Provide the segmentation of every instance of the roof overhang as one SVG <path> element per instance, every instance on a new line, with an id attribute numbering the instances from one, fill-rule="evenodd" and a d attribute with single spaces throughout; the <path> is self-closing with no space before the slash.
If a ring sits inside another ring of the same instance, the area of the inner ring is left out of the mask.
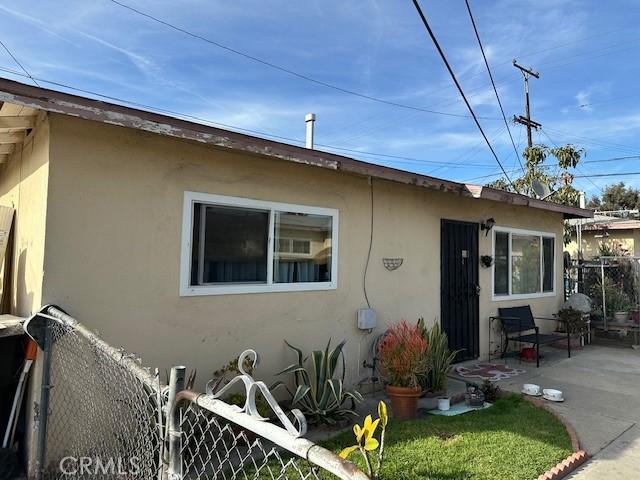
<path id="1" fill-rule="evenodd" d="M 560 213 L 566 218 L 589 218 L 593 216 L 593 211 L 535 199 L 526 196 L 477 185 L 465 184 L 374 164 L 318 150 L 313 150 L 226 130 L 157 113 L 29 85 L 0 78 L 0 101 L 46 111 L 128 128 L 132 128 L 167 136 L 199 142 L 217 147 L 226 148 L 277 158 L 291 162 L 392 181 L 472 198 L 482 199 Z"/>
<path id="2" fill-rule="evenodd" d="M 9 157 L 19 146 L 23 144 L 28 134 L 36 125 L 38 112 L 39 111 L 14 104 L 0 101 L 0 164 L 7 162 Z"/>

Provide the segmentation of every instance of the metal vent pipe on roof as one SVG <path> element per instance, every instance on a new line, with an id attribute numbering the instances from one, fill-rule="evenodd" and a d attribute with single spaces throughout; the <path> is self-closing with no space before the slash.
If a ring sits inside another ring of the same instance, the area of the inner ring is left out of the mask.
<path id="1" fill-rule="evenodd" d="M 314 126 L 316 118 L 315 113 L 309 113 L 305 115 L 306 131 L 306 140 L 305 147 L 309 149 L 314 149 Z"/>

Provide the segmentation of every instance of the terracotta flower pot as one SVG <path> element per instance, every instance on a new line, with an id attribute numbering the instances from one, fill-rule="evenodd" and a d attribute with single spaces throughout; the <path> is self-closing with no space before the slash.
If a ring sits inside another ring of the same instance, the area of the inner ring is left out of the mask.
<path id="1" fill-rule="evenodd" d="M 421 391 L 419 388 L 407 387 L 399 387 L 387 385 L 385 390 L 390 400 L 393 414 L 395 419 L 402 420 L 407 420 L 415 418 L 417 413 L 417 403 L 418 399 L 421 395 Z"/>

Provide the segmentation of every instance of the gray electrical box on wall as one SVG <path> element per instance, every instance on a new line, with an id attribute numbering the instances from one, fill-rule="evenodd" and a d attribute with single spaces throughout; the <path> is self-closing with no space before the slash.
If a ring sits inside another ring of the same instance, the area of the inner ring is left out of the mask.
<path id="1" fill-rule="evenodd" d="M 374 309 L 366 308 L 368 309 L 361 309 L 357 310 L 357 325 L 358 329 L 364 330 L 368 330 L 375 329 L 377 325 L 377 315 Z"/>

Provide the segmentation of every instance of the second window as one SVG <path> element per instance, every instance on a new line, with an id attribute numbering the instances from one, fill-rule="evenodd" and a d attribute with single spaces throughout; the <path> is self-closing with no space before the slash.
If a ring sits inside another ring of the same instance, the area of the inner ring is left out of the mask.
<path id="1" fill-rule="evenodd" d="M 551 234 L 513 230 L 501 230 L 497 227 L 494 231 L 494 297 L 529 296 L 554 292 L 555 264 L 555 236 Z"/>

